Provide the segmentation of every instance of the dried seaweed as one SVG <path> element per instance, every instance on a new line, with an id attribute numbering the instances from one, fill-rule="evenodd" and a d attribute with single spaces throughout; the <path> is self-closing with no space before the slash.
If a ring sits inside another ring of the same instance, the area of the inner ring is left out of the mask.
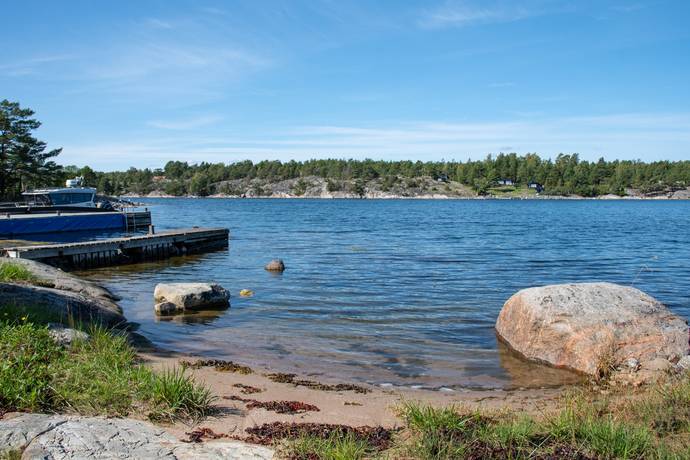
<path id="1" fill-rule="evenodd" d="M 265 445 L 272 445 L 278 441 L 295 439 L 305 436 L 312 436 L 324 439 L 328 439 L 335 434 L 340 434 L 344 436 L 351 436 L 366 443 L 378 451 L 382 451 L 390 447 L 395 430 L 387 429 L 379 426 L 375 427 L 364 426 L 358 427 L 352 427 L 345 425 L 313 423 L 297 423 L 273 422 L 254 427 L 250 427 L 245 430 L 248 436 L 244 441 Z"/>
<path id="2" fill-rule="evenodd" d="M 265 390 L 255 387 L 239 383 L 237 383 L 233 385 L 233 387 L 241 389 L 240 392 L 243 394 L 251 394 L 260 393 L 264 391 Z"/>
<path id="3" fill-rule="evenodd" d="M 364 387 L 352 384 L 325 384 L 310 380 L 296 378 L 296 374 L 282 373 L 270 373 L 265 376 L 276 383 L 284 383 L 307 387 L 315 390 L 326 391 L 353 391 L 357 393 L 365 394 L 370 392 L 370 390 Z"/>
<path id="4" fill-rule="evenodd" d="M 310 411 L 316 412 L 321 411 L 317 406 L 297 401 L 260 401 L 252 399 L 247 399 L 236 396 L 227 396 L 223 399 L 238 401 L 246 403 L 248 409 L 261 408 L 281 414 L 291 414 L 302 413 Z"/>
<path id="5" fill-rule="evenodd" d="M 202 427 L 189 432 L 184 433 L 188 436 L 188 439 L 183 439 L 182 442 L 191 443 L 197 443 L 201 442 L 205 439 L 217 439 L 221 438 L 228 437 L 228 435 L 216 433 L 212 430 L 210 428 Z"/>
<path id="6" fill-rule="evenodd" d="M 183 360 L 180 361 L 180 365 L 187 368 L 196 369 L 204 367 L 214 367 L 215 370 L 221 372 L 232 372 L 246 375 L 254 373 L 250 367 L 238 364 L 231 361 L 221 360 L 198 360 L 194 362 Z"/>

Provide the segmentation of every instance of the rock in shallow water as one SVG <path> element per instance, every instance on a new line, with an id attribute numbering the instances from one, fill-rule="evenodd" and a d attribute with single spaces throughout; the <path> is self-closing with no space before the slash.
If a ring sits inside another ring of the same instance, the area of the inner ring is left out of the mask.
<path id="1" fill-rule="evenodd" d="M 496 329 L 501 338 L 526 358 L 596 376 L 603 365 L 614 365 L 622 363 L 631 358 L 637 360 L 643 369 L 661 370 L 660 361 L 675 362 L 690 353 L 688 325 L 685 320 L 675 315 L 657 300 L 635 288 L 608 283 L 583 283 L 546 286 L 526 289 L 518 292 L 507 301 L 498 317 Z"/>
<path id="2" fill-rule="evenodd" d="M 285 266 L 283 260 L 281 259 L 275 259 L 271 261 L 263 268 L 268 271 L 281 272 L 285 270 Z"/>
<path id="3" fill-rule="evenodd" d="M 170 283 L 168 284 L 158 284 L 155 289 L 154 294 L 154 299 L 156 303 L 154 309 L 157 314 L 163 315 L 208 309 L 224 309 L 229 307 L 229 292 L 219 285 L 210 283 Z"/>

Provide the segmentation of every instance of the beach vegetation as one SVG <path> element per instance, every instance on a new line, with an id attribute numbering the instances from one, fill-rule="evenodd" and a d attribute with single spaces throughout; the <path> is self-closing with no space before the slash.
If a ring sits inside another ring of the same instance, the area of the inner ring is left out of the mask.
<path id="1" fill-rule="evenodd" d="M 137 413 L 159 420 L 196 419 L 211 412 L 214 399 L 207 388 L 198 383 L 181 369 L 155 372 L 138 361 L 135 350 L 130 346 L 125 335 L 98 327 L 87 328 L 88 338 L 75 340 L 66 348 L 56 344 L 46 326 L 35 324 L 26 316 L 11 321 L 0 320 L 0 411 L 58 411 L 82 414 L 124 416 Z"/>
<path id="2" fill-rule="evenodd" d="M 0 262 L 0 282 L 21 283 L 36 283 L 39 279 L 25 267 L 19 264 L 6 261 Z"/>
<path id="3" fill-rule="evenodd" d="M 287 443 L 283 449 L 283 453 L 292 460 L 358 460 L 372 457 L 375 451 L 365 440 L 361 439 L 350 433 L 345 433 L 338 431 L 334 431 L 324 438 L 319 436 L 311 435 L 303 435 L 294 440 Z"/>

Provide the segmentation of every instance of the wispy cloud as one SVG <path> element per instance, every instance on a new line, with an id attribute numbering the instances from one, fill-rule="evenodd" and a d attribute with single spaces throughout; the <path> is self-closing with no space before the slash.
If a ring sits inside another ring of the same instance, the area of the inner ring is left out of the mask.
<path id="1" fill-rule="evenodd" d="M 217 123 L 222 120 L 222 117 L 214 115 L 209 115 L 205 116 L 200 116 L 183 120 L 154 120 L 147 122 L 147 125 L 156 128 L 168 130 L 189 130 L 211 125 Z"/>
<path id="2" fill-rule="evenodd" d="M 423 11 L 418 23 L 421 27 L 434 29 L 438 28 L 470 26 L 480 24 L 514 22 L 549 13 L 554 10 L 549 4 L 538 1 L 508 1 L 502 0 L 484 1 L 449 0 L 435 8 Z"/>
<path id="3" fill-rule="evenodd" d="M 157 18 L 150 18 L 146 20 L 146 24 L 150 27 L 154 28 L 155 29 L 172 29 L 174 28 L 173 24 L 167 21 Z"/>
<path id="4" fill-rule="evenodd" d="M 685 159 L 690 148 L 690 113 L 653 114 L 631 113 L 596 116 L 521 119 L 516 121 L 484 122 L 430 122 L 398 123 L 376 126 L 325 125 L 267 129 L 259 135 L 231 133 L 197 136 L 182 135 L 144 140 L 129 144 L 110 143 L 87 145 L 66 145 L 61 160 L 65 163 L 82 163 L 86 157 L 96 167 L 104 169 L 122 169 L 130 165 L 159 167 L 169 160 L 228 162 L 245 159 L 258 160 L 266 159 L 297 160 L 334 157 L 341 158 L 414 159 L 427 160 L 481 158 L 487 154 L 510 150 L 519 153 L 535 152 L 552 157 L 562 152 L 576 152 L 593 161 L 602 155 L 610 159 Z"/>
<path id="5" fill-rule="evenodd" d="M 4 64 L 0 64 L 0 75 L 11 76 L 11 77 L 24 76 L 38 73 L 47 66 L 64 61 L 75 59 L 75 55 L 65 54 L 56 54 L 54 55 L 47 55 L 30 58 Z"/>

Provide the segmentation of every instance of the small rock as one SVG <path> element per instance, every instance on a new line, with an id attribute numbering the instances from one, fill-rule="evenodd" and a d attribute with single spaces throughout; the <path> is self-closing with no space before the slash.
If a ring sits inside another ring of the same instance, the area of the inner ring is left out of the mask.
<path id="1" fill-rule="evenodd" d="M 670 369 L 671 363 L 667 360 L 663 358 L 656 358 L 645 363 L 644 368 L 645 370 L 654 371 L 664 371 Z"/>
<path id="2" fill-rule="evenodd" d="M 154 310 L 159 314 L 167 314 L 183 312 L 189 310 L 194 311 L 208 309 L 225 309 L 229 307 L 229 292 L 219 285 L 211 283 L 175 283 L 165 284 L 161 283 L 156 286 L 154 293 L 154 300 L 156 304 Z"/>
<path id="3" fill-rule="evenodd" d="M 177 305 L 171 302 L 163 302 L 155 304 L 154 309 L 155 313 L 159 315 L 171 315 L 185 311 L 183 309 L 179 309 Z"/>
<path id="4" fill-rule="evenodd" d="M 275 259 L 271 261 L 263 268 L 268 271 L 272 271 L 281 272 L 285 270 L 285 266 L 283 260 L 281 259 Z"/>
<path id="5" fill-rule="evenodd" d="M 75 340 L 87 340 L 90 338 L 89 334 L 82 331 L 66 327 L 64 325 L 56 323 L 49 323 L 48 325 L 49 333 L 55 342 L 59 345 L 65 347 L 70 347 Z"/>
<path id="6" fill-rule="evenodd" d="M 676 364 L 675 366 L 676 370 L 682 371 L 686 371 L 690 370 L 690 355 L 685 355 L 687 356 L 682 357 Z"/>
<path id="7" fill-rule="evenodd" d="M 625 368 L 626 368 L 631 371 L 635 372 L 636 371 L 640 368 L 640 361 L 635 358 L 628 358 L 624 363 Z"/>

